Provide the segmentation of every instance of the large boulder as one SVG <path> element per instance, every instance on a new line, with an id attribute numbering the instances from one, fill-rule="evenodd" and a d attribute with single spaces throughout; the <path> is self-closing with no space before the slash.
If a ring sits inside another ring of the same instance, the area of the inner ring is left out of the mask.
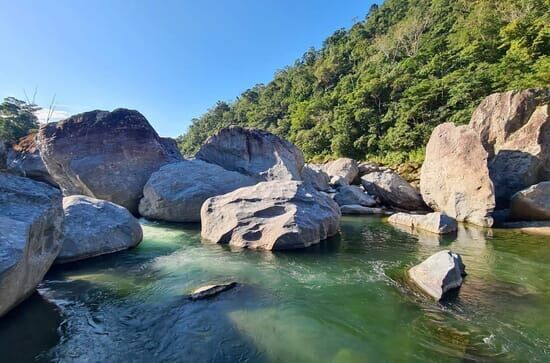
<path id="1" fill-rule="evenodd" d="M 183 161 L 184 159 L 179 148 L 176 140 L 172 138 L 168 137 L 160 137 L 159 141 L 170 157 L 172 162 L 174 162 Z"/>
<path id="2" fill-rule="evenodd" d="M 511 200 L 511 218 L 518 220 L 550 220 L 550 181 L 542 182 L 514 194 Z"/>
<path id="3" fill-rule="evenodd" d="M 235 171 L 247 175 L 255 177 L 258 181 L 285 180 L 301 180 L 301 172 L 304 165 L 304 158 L 302 152 L 291 143 L 263 130 L 231 126 L 221 130 L 215 135 L 207 139 L 196 155 L 197 158 L 220 166 L 227 170 Z"/>
<path id="4" fill-rule="evenodd" d="M 478 134 L 467 126 L 456 127 L 451 123 L 444 123 L 434 129 L 427 146 L 425 160 L 421 170 L 421 178 L 420 187 L 423 199 L 432 209 L 443 213 L 457 220 L 483 226 L 490 226 L 494 223 L 491 214 L 495 206 L 494 192 L 487 165 L 487 153 L 482 145 Z"/>
<path id="5" fill-rule="evenodd" d="M 439 234 L 445 234 L 457 231 L 457 224 L 455 219 L 438 212 L 435 212 L 424 215 L 418 215 L 403 213 L 395 213 L 387 219 L 390 223 L 407 226 L 414 230 L 418 229 Z"/>
<path id="6" fill-rule="evenodd" d="M 489 172 L 494 185 L 496 204 L 497 208 L 507 207 L 513 194 L 541 181 L 550 180 L 550 118 L 549 113 L 550 89 L 539 90 L 535 89 L 492 94 L 483 100 L 473 114 L 469 126 L 480 135 L 481 142 L 488 153 L 488 162 Z"/>
<path id="7" fill-rule="evenodd" d="M 173 160 L 173 156 L 164 147 L 158 135 L 143 115 L 134 110 L 118 109 L 111 112 L 103 111 L 92 111 L 76 115 L 62 121 L 42 126 L 38 134 L 38 143 L 45 165 L 52 176 L 62 189 L 65 195 L 84 195 L 113 202 L 127 208 L 133 213 L 137 213 L 143 187 L 152 173 Z"/>
<path id="8" fill-rule="evenodd" d="M 334 200 L 341 206 L 346 205 L 361 205 L 367 207 L 371 207 L 376 205 L 376 201 L 371 196 L 364 192 L 364 191 L 361 187 L 353 185 L 345 185 L 340 187 L 339 187 L 337 191 L 334 196 Z"/>
<path id="9" fill-rule="evenodd" d="M 63 219 L 62 196 L 59 190 L 43 183 L 5 173 L 0 173 L 0 317 L 9 310 L 34 292 L 35 288 L 39 284 L 57 256 L 61 247 L 60 239 Z"/>
<path id="10" fill-rule="evenodd" d="M 341 213 L 338 206 L 330 197 L 306 187 L 301 182 L 293 181 L 262 182 L 253 186 L 241 188 L 227 194 L 210 198 L 203 204 L 201 211 L 202 237 L 213 242 L 248 248 L 272 250 L 294 249 L 308 247 L 338 233 Z"/>
<path id="11" fill-rule="evenodd" d="M 327 191 L 331 189 L 329 184 L 330 180 L 329 176 L 324 172 L 321 166 L 313 164 L 305 164 L 302 170 L 302 179 L 304 183 L 309 185 L 317 190 L 323 191 Z"/>
<path id="12" fill-rule="evenodd" d="M 13 146 L 8 153 L 7 160 L 7 170 L 12 173 L 17 175 L 26 177 L 47 183 L 53 186 L 58 187 L 57 183 L 53 179 L 46 168 L 36 143 L 36 134 L 30 134 L 19 140 L 18 144 L 14 145 Z"/>
<path id="13" fill-rule="evenodd" d="M 358 167 L 358 163 L 354 159 L 346 158 L 341 158 L 328 162 L 323 165 L 323 169 L 330 179 L 330 184 L 351 184 L 357 178 L 359 171 Z"/>
<path id="14" fill-rule="evenodd" d="M 408 274 L 412 282 L 424 292 L 438 301 L 444 297 L 445 293 L 453 289 L 460 287 L 463 281 L 463 276 L 466 276 L 465 267 L 460 256 L 448 250 L 444 250 L 433 255 L 421 263 L 409 269 Z"/>
<path id="15" fill-rule="evenodd" d="M 143 236 L 141 226 L 138 220 L 125 208 L 110 202 L 80 195 L 76 195 L 63 198 L 63 207 L 65 215 L 61 250 L 54 263 L 64 263 L 71 262 L 120 251 L 133 247 L 140 243 Z"/>
<path id="16" fill-rule="evenodd" d="M 139 205 L 139 213 L 146 218 L 177 222 L 200 222 L 200 213 L 201 207 L 205 200 L 211 197 L 227 193 L 239 188 L 257 183 L 254 178 L 233 171 L 229 171 L 215 164 L 196 159 L 166 165 L 151 175 L 143 190 L 143 196 Z"/>
<path id="17" fill-rule="evenodd" d="M 385 170 L 381 171 L 375 171 L 361 177 L 361 182 L 366 191 L 371 195 L 379 198 L 381 202 L 390 206 L 407 210 L 425 210 L 426 207 L 419 192 L 400 176 L 396 173 L 390 170 Z"/>

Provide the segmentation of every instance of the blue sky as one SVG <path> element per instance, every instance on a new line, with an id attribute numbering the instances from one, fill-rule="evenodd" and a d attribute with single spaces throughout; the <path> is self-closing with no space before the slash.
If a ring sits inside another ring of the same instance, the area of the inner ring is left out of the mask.
<path id="1" fill-rule="evenodd" d="M 232 100 L 243 91 L 257 83 L 268 83 L 276 70 L 292 63 L 311 46 L 319 47 L 324 39 L 339 28 L 351 26 L 355 20 L 364 19 L 373 0 L 228 0 L 132 1 L 72 0 L 26 1 L 0 0 L 0 42 L 2 49 L 0 60 L 0 97 L 13 96 L 24 98 L 23 89 L 30 97 L 37 88 L 36 103 L 47 107 L 55 93 L 57 117 L 95 109 L 133 108 L 143 113 L 161 135 L 174 137 L 186 131 L 191 119 L 199 116 L 219 100 Z"/>

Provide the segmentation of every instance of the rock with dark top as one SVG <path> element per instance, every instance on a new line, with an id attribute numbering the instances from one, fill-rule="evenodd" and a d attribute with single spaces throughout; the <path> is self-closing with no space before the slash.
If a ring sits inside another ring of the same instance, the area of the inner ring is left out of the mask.
<path id="1" fill-rule="evenodd" d="M 517 220 L 550 220 L 550 180 L 533 185 L 526 189 L 518 192 L 514 194 L 511 200 L 511 209 L 510 207 L 511 218 Z"/>
<path id="2" fill-rule="evenodd" d="M 301 182 L 293 181 L 273 181 L 259 183 L 253 186 L 240 188 L 230 193 L 210 198 L 205 201 L 201 210 L 201 234 L 203 238 L 212 242 L 247 248 L 273 250 L 304 248 L 316 244 L 325 239 L 338 233 L 341 213 L 337 204 L 329 197 L 306 186 Z"/>
<path id="3" fill-rule="evenodd" d="M 234 171 L 253 177 L 260 181 L 283 180 L 301 180 L 301 173 L 304 166 L 304 158 L 302 152 L 293 144 L 266 131 L 252 128 L 245 128 L 237 126 L 231 126 L 221 130 L 215 135 L 208 138 L 197 153 L 196 158 L 218 165 L 227 170 Z"/>
<path id="4" fill-rule="evenodd" d="M 62 197 L 60 190 L 44 183 L 6 173 L 0 172 L 0 317 L 34 292 L 36 287 L 41 281 L 57 256 L 61 248 L 61 238 L 63 218 Z"/>
<path id="5" fill-rule="evenodd" d="M 382 171 L 375 171 L 361 177 L 361 182 L 367 193 L 380 199 L 383 204 L 394 207 L 406 210 L 426 210 L 427 208 L 419 192 L 400 176 L 396 173 L 390 170 L 384 170 Z"/>
<path id="6" fill-rule="evenodd" d="M 227 291 L 237 286 L 237 282 L 230 282 L 231 283 L 205 285 L 201 287 L 194 290 L 189 297 L 192 300 L 200 300 L 210 298 L 215 296 L 225 291 Z"/>
<path id="7" fill-rule="evenodd" d="M 9 150 L 7 158 L 7 170 L 12 173 L 17 175 L 26 177 L 47 183 L 53 186 L 58 187 L 57 183 L 53 179 L 46 168 L 36 143 L 36 134 L 29 134 L 21 139 Z"/>
<path id="8" fill-rule="evenodd" d="M 62 121 L 42 126 L 38 134 L 38 145 L 47 169 L 66 195 L 84 195 L 113 202 L 125 207 L 133 213 L 137 213 L 143 187 L 152 173 L 173 160 L 173 155 L 165 149 L 161 139 L 142 114 L 134 110 L 118 109 L 111 112 L 103 111 L 92 111 L 76 115 Z"/>
<path id="9" fill-rule="evenodd" d="M 165 165 L 151 175 L 143 190 L 143 196 L 139 205 L 139 213 L 146 218 L 177 222 L 199 222 L 201 207 L 205 200 L 211 197 L 227 193 L 239 188 L 255 184 L 256 180 L 252 177 L 235 172 L 226 170 L 218 165 L 195 159 Z"/>
<path id="10" fill-rule="evenodd" d="M 354 205 L 352 204 L 361 205 L 367 207 L 372 207 L 376 205 L 376 201 L 369 194 L 365 193 L 361 187 L 353 185 L 346 185 L 338 188 L 334 196 L 334 200 L 341 206 L 346 205 Z"/>

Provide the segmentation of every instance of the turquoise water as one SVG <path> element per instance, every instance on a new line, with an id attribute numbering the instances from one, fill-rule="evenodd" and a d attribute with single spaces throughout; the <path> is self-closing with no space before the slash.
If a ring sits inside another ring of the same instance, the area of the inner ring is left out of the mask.
<path id="1" fill-rule="evenodd" d="M 144 222 L 144 241 L 136 249 L 52 269 L 37 294 L 0 321 L 0 356 L 8 362 L 13 360 L 116 362 L 140 361 L 237 362 L 343 362 L 516 361 L 549 362 L 550 355 L 550 237 L 531 236 L 515 232 L 462 227 L 456 236 L 441 238 L 430 234 L 414 235 L 391 226 L 379 218 L 345 217 L 342 222 L 341 234 L 315 247 L 301 251 L 278 253 L 241 250 L 201 242 L 198 226 L 167 225 Z M 440 249 L 450 249 L 462 255 L 468 274 L 459 294 L 442 303 L 436 303 L 410 289 L 404 281 L 405 270 Z M 205 283 L 239 281 L 239 286 L 210 300 L 190 301 L 185 295 Z"/>

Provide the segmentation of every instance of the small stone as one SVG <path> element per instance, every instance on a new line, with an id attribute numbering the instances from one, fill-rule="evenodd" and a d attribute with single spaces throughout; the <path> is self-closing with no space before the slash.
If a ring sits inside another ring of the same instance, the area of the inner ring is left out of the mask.
<path id="1" fill-rule="evenodd" d="M 191 300 L 197 300 L 206 299 L 217 295 L 223 292 L 231 289 L 237 286 L 237 282 L 230 282 L 223 284 L 216 284 L 206 285 L 198 288 L 193 291 L 190 296 L 189 296 Z"/>

